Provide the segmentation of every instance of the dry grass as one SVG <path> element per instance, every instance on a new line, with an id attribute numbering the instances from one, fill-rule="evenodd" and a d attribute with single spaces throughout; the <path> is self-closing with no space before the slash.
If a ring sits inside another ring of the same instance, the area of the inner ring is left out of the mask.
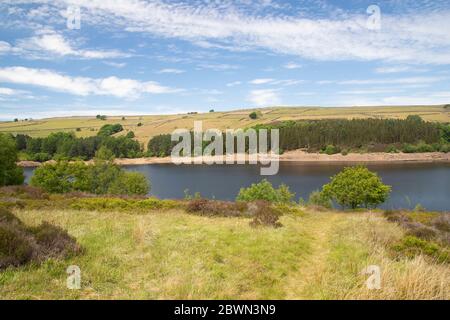
<path id="1" fill-rule="evenodd" d="M 250 228 L 249 219 L 240 217 L 206 217 L 187 214 L 179 210 L 134 214 L 123 212 L 72 211 L 68 210 L 38 211 L 22 210 L 15 213 L 29 225 L 36 225 L 45 220 L 67 229 L 85 249 L 84 255 L 66 260 L 50 260 L 40 266 L 30 266 L 17 269 L 9 269 L 0 273 L 0 298 L 18 299 L 240 299 L 450 299 L 450 269 L 423 257 L 394 259 L 386 247 L 403 236 L 403 230 L 395 224 L 388 222 L 378 214 L 323 212 L 312 212 L 302 215 L 286 215 L 281 218 L 282 228 Z M 382 290 L 368 290 L 365 286 L 366 277 L 360 274 L 361 270 L 371 264 L 380 265 L 382 272 Z M 82 289 L 73 291 L 66 288 L 66 267 L 73 264 L 80 265 L 82 273 Z"/>

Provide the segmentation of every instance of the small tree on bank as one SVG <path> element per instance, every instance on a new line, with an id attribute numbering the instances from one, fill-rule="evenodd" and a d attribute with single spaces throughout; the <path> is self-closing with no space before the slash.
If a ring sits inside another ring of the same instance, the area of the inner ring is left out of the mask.
<path id="1" fill-rule="evenodd" d="M 238 201 L 244 201 L 248 202 L 260 200 L 264 200 L 269 202 L 280 203 L 289 203 L 293 201 L 295 194 L 290 192 L 289 187 L 283 184 L 278 187 L 278 189 L 275 189 L 270 182 L 265 179 L 264 178 L 261 182 L 254 184 L 247 188 L 241 188 L 239 193 L 236 199 Z"/>
<path id="2" fill-rule="evenodd" d="M 341 206 L 354 209 L 362 206 L 366 208 L 378 206 L 386 201 L 391 191 L 391 187 L 387 185 L 383 184 L 381 180 L 377 174 L 370 171 L 365 166 L 357 166 L 355 167 L 347 167 L 341 172 L 331 178 L 331 182 L 323 186 L 322 192 L 326 196 L 335 201 Z"/>
<path id="3" fill-rule="evenodd" d="M 23 169 L 18 167 L 16 164 L 18 158 L 15 140 L 9 135 L 0 133 L 0 186 L 11 185 L 20 185 L 24 183 L 24 178 Z"/>

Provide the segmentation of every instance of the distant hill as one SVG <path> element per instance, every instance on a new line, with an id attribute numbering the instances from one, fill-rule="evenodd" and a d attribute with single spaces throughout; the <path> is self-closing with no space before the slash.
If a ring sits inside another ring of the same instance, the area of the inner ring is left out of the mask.
<path id="1" fill-rule="evenodd" d="M 94 117 L 74 117 L 54 118 L 37 120 L 0 123 L 0 132 L 23 133 L 35 137 L 47 136 L 51 132 L 63 131 L 67 132 L 71 131 L 76 132 L 77 136 L 89 136 L 96 135 L 101 126 L 106 124 L 121 123 L 125 130 L 119 134 L 125 134 L 129 131 L 134 131 L 137 139 L 141 142 L 146 143 L 152 137 L 159 134 L 169 133 L 178 128 L 192 129 L 194 121 L 203 120 L 203 129 L 215 128 L 223 130 L 229 128 L 245 128 L 256 124 L 287 120 L 316 119 L 347 118 L 405 118 L 409 115 L 420 115 L 425 121 L 450 122 L 450 109 L 442 106 L 403 106 L 381 107 L 341 107 L 337 108 L 321 107 L 274 107 L 258 109 L 251 109 L 223 112 L 193 113 L 170 115 L 125 116 L 108 116 L 105 121 Z M 255 119 L 250 119 L 249 114 L 254 111 L 258 111 L 259 116 Z"/>

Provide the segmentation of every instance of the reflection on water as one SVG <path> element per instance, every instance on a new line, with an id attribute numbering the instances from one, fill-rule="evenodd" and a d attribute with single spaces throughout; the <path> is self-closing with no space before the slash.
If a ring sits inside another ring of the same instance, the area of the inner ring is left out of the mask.
<path id="1" fill-rule="evenodd" d="M 184 190 L 189 189 L 190 193 L 200 192 L 202 196 L 216 199 L 233 200 L 241 188 L 266 178 L 275 185 L 286 183 L 296 194 L 296 198 L 302 197 L 306 200 L 310 193 L 329 181 L 330 177 L 349 165 L 334 163 L 323 163 L 317 164 L 293 162 L 283 162 L 277 175 L 264 177 L 260 176 L 259 165 L 186 165 L 178 166 L 171 164 L 162 164 L 131 166 L 125 167 L 126 169 L 143 173 L 151 180 L 152 188 L 151 193 L 160 198 L 184 198 Z M 388 164 L 369 164 L 368 168 L 378 173 L 382 178 L 384 183 L 392 186 L 392 191 L 390 199 L 383 207 L 388 208 L 412 208 L 419 203 L 429 210 L 450 211 L 450 164 L 442 163 L 419 164 L 415 163 L 390 163 Z M 33 169 L 26 169 L 27 180 L 32 174 Z"/>

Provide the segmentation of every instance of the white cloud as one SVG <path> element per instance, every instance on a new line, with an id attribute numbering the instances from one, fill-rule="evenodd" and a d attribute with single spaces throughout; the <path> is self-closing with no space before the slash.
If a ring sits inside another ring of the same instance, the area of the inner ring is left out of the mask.
<path id="1" fill-rule="evenodd" d="M 258 79 L 255 79 L 248 82 L 251 84 L 258 85 L 271 83 L 272 81 L 273 83 L 274 79 L 268 78 L 262 78 Z"/>
<path id="2" fill-rule="evenodd" d="M 199 67 L 199 69 L 209 69 L 215 71 L 226 71 L 235 70 L 239 69 L 239 66 L 227 64 L 201 64 L 197 67 Z"/>
<path id="3" fill-rule="evenodd" d="M 381 74 L 399 73 L 406 72 L 424 72 L 428 71 L 428 70 L 424 68 L 420 68 L 408 66 L 387 66 L 385 67 L 380 67 L 375 69 L 375 72 Z"/>
<path id="4" fill-rule="evenodd" d="M 45 30 L 38 33 L 38 35 L 28 38 L 18 40 L 15 46 L 9 50 L 14 53 L 28 56 L 32 58 L 47 59 L 54 57 L 63 57 L 68 56 L 86 59 L 99 59 L 122 58 L 131 56 L 116 50 L 89 50 L 77 48 L 62 35 L 50 30 Z"/>
<path id="5" fill-rule="evenodd" d="M 242 82 L 240 81 L 236 81 L 228 83 L 225 85 L 228 87 L 232 87 L 240 85 Z"/>
<path id="6" fill-rule="evenodd" d="M 55 91 L 66 92 L 72 94 L 81 96 L 96 95 L 108 95 L 123 98 L 131 99 L 139 97 L 142 93 L 157 94 L 177 92 L 181 90 L 162 86 L 156 82 L 151 81 L 143 82 L 131 79 L 123 79 L 112 76 L 110 77 L 97 79 L 84 77 L 72 77 L 49 70 L 45 69 L 37 69 L 22 67 L 7 67 L 5 68 L 0 68 L 0 82 L 5 82 L 28 85 L 37 86 Z"/>
<path id="7" fill-rule="evenodd" d="M 304 82 L 303 80 L 285 79 L 287 80 L 278 80 L 270 78 L 259 78 L 261 79 L 256 79 L 249 81 L 250 84 L 257 85 L 261 85 L 265 84 L 276 85 L 289 86 L 298 84 Z"/>
<path id="8" fill-rule="evenodd" d="M 372 79 L 356 80 L 352 80 L 338 81 L 337 83 L 341 85 L 372 85 L 377 84 L 375 85 L 391 84 L 389 85 L 396 84 L 426 84 L 438 82 L 447 79 L 443 77 L 403 77 L 405 78 L 382 79 Z"/>
<path id="9" fill-rule="evenodd" d="M 302 67 L 301 65 L 293 62 L 288 62 L 290 63 L 285 64 L 283 67 L 287 69 L 298 69 Z"/>
<path id="10" fill-rule="evenodd" d="M 247 98 L 248 101 L 257 106 L 263 106 L 276 105 L 281 104 L 281 101 L 279 97 L 276 89 L 263 89 L 259 90 L 251 90 Z"/>
<path id="11" fill-rule="evenodd" d="M 7 42 L 3 41 L 0 41 L 0 54 L 8 53 L 11 49 L 11 45 Z"/>
<path id="12" fill-rule="evenodd" d="M 122 68 L 126 66 L 128 64 L 124 63 L 120 63 L 109 61 L 103 61 L 103 63 L 109 66 L 117 68 Z"/>
<path id="13" fill-rule="evenodd" d="M 186 72 L 183 70 L 172 68 L 165 68 L 167 69 L 162 69 L 157 72 L 157 73 L 162 74 L 180 74 Z"/>
<path id="14" fill-rule="evenodd" d="M 367 14 L 351 14 L 341 11 L 334 12 L 321 19 L 307 18 L 300 13 L 296 16 L 277 15 L 251 10 L 242 10 L 231 2 L 222 3 L 209 1 L 202 5 L 183 2 L 98 0 L 77 0 L 77 5 L 81 7 L 85 24 L 94 23 L 125 29 L 129 32 L 141 32 L 168 38 L 176 38 L 198 43 L 207 43 L 211 46 L 234 49 L 262 48 L 278 53 L 290 54 L 317 60 L 374 60 L 440 64 L 450 64 L 450 10 L 446 8 L 434 11 L 417 10 L 412 13 L 403 15 L 383 13 L 381 29 L 376 31 L 368 30 L 366 24 L 368 18 Z M 36 4 L 41 3 L 63 9 L 74 0 L 55 0 L 50 3 L 45 0 L 28 0 Z"/>

